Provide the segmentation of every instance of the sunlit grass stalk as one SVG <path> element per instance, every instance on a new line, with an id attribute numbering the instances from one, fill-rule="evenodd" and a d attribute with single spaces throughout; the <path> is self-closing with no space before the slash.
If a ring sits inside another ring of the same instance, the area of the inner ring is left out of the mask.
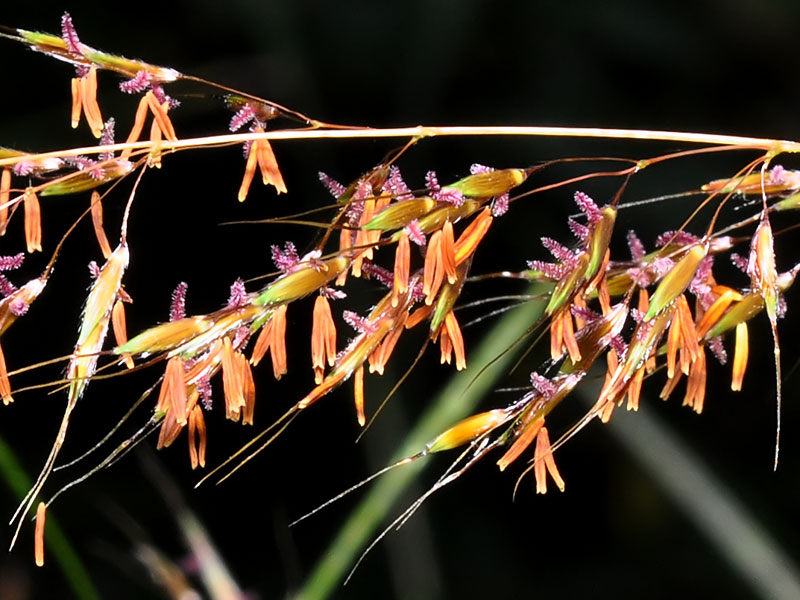
<path id="1" fill-rule="evenodd" d="M 771 154 L 800 152 L 800 142 L 765 138 L 703 133 L 637 129 L 525 126 L 417 126 L 394 128 L 288 129 L 260 132 L 242 133 L 159 141 L 157 146 L 163 151 L 232 145 L 261 139 L 269 140 L 355 139 L 402 138 L 420 139 L 438 137 L 467 136 L 477 136 L 560 137 L 665 141 L 732 147 L 744 149 L 762 150 Z M 39 160 L 84 155 L 91 155 L 129 150 L 149 152 L 157 145 L 149 141 L 83 147 L 23 155 L 24 160 Z M 13 165 L 19 162 L 21 157 L 0 158 L 0 167 Z M 642 161 L 641 168 L 647 167 L 647 161 Z"/>

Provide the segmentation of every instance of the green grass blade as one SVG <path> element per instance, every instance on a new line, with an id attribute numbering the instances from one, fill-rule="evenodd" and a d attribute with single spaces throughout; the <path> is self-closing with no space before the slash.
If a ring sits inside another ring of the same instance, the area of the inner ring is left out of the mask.
<path id="1" fill-rule="evenodd" d="M 446 387 L 433 401 L 430 407 L 407 437 L 395 456 L 395 460 L 416 453 L 429 441 L 445 429 L 471 413 L 485 395 L 507 371 L 522 345 L 510 352 L 504 353 L 528 327 L 537 321 L 543 312 L 545 301 L 532 301 L 508 313 L 485 338 L 483 342 L 469 358 L 471 364 L 479 369 L 495 360 L 473 383 L 477 368 L 471 368 L 454 376 Z M 425 466 L 425 461 L 419 461 L 384 475 L 372 487 L 370 492 L 352 513 L 307 579 L 305 585 L 295 596 L 296 600 L 317 600 L 329 597 L 339 586 L 359 555 L 374 536 L 398 498 Z M 537 287 L 530 294 L 540 293 L 541 289 Z"/>
<path id="2" fill-rule="evenodd" d="M 48 514 L 45 535 L 46 554 L 52 557 L 63 573 L 67 583 L 76 598 L 80 600 L 100 600 L 101 596 L 93 584 L 88 572 L 57 521 L 52 514 Z M 12 491 L 19 499 L 23 498 L 33 482 L 20 465 L 12 449 L 0 437 L 0 475 Z"/>

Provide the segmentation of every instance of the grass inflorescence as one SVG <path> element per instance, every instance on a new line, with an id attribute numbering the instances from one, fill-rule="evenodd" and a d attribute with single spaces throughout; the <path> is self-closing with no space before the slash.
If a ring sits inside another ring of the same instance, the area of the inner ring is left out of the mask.
<path id="1" fill-rule="evenodd" d="M 149 415 L 137 433 L 111 449 L 90 474 L 109 465 L 155 430 L 159 450 L 186 436 L 191 469 L 203 469 L 218 417 L 261 428 L 254 438 L 201 479 L 226 479 L 278 438 L 290 425 L 339 387 L 352 381 L 353 410 L 359 427 L 368 427 L 384 403 L 369 390 L 374 377 L 415 365 L 438 347 L 438 361 L 469 374 L 473 368 L 462 308 L 484 306 L 494 299 L 467 303 L 461 296 L 479 281 L 505 279 L 535 284 L 536 294 L 506 296 L 519 303 L 540 302 L 543 313 L 514 343 L 527 349 L 517 368 L 545 350 L 546 356 L 529 369 L 528 385 L 510 400 L 455 421 L 386 470 L 452 450 L 457 456 L 436 483 L 391 524 L 401 526 L 432 493 L 453 482 L 480 460 L 493 460 L 501 471 L 518 468 L 518 482 L 530 474 L 538 493 L 567 488 L 554 452 L 595 419 L 606 424 L 621 405 L 636 412 L 647 380 L 660 380 L 662 400 L 683 393 L 682 403 L 699 415 L 710 400 L 712 385 L 741 391 L 749 360 L 749 328 L 765 320 L 773 335 L 777 418 L 774 466 L 779 462 L 782 374 L 778 330 L 799 266 L 777 254 L 773 217 L 800 208 L 800 172 L 780 167 L 778 156 L 800 151 L 800 144 L 791 141 L 683 132 L 556 127 L 425 126 L 378 129 L 330 124 L 262 98 L 163 67 L 102 52 L 82 43 L 68 14 L 63 15 L 61 36 L 4 28 L 2 35 L 72 65 L 70 127 L 87 127 L 101 145 L 35 152 L 0 147 L 0 234 L 16 219 L 24 219 L 25 244 L 0 259 L 0 335 L 24 315 L 45 289 L 60 243 L 44 274 L 16 287 L 11 273 L 26 257 L 54 246 L 43 230 L 51 196 L 84 197 L 104 264 L 90 263 L 94 280 L 86 296 L 77 339 L 59 386 L 66 388 L 67 406 L 55 443 L 41 473 L 16 513 L 17 531 L 37 503 L 36 564 L 43 564 L 45 503 L 41 498 L 65 438 L 72 411 L 98 380 L 148 370 L 153 384 L 136 402 L 150 403 Z M 281 171 L 281 143 L 331 139 L 398 138 L 405 144 L 347 183 L 316 173 L 330 195 L 321 209 L 263 221 L 307 224 L 316 236 L 301 253 L 291 241 L 270 246 L 275 272 L 247 283 L 233 276 L 228 301 L 216 310 L 191 314 L 185 282 L 174 290 L 168 319 L 128 335 L 124 306 L 148 290 L 126 289 L 127 267 L 135 268 L 137 244 L 146 243 L 126 231 L 137 188 L 157 168 L 169 173 L 173 153 L 242 146 L 242 177 L 230 196 L 245 202 L 258 170 L 263 185 L 292 198 L 292 183 Z M 398 165 L 422 141 L 448 136 L 590 137 L 664 141 L 697 147 L 638 159 L 575 157 L 492 167 L 474 163 L 460 178 L 448 179 L 430 170 L 405 176 Z M 695 184 L 695 204 L 677 228 L 661 231 L 651 247 L 620 226 L 620 211 L 640 200 L 629 196 L 629 183 L 666 164 L 723 152 L 743 153 L 743 164 L 728 176 Z M 574 199 L 579 212 L 557 231 L 531 231 L 552 258 L 494 255 L 495 229 L 543 195 Z M 227 115 L 213 132 L 203 137 L 181 137 L 181 103 L 167 91 L 181 82 L 221 94 Z M 281 416 L 265 424 L 260 417 L 260 371 L 267 355 L 276 381 L 294 371 L 304 371 L 309 383 L 305 395 L 281 400 Z M 114 143 L 115 118 L 104 120 L 97 80 L 108 76 L 121 77 L 120 92 L 140 95 L 125 143 Z M 592 374 L 605 378 L 592 407 L 565 428 L 552 414 Z M 6 405 L 20 396 L 13 379 L 31 368 L 9 371 L 5 361 L 14 355 L 13 346 L 0 352 L 0 395 Z M 301 318 L 311 322 L 308 364 L 292 364 L 292 346 L 301 344 L 290 330 Z M 106 233 L 118 231 L 102 210 L 127 189 L 129 197 L 115 247 Z M 382 292 L 370 306 L 359 311 L 338 307 L 346 297 L 364 294 L 363 280 Z M 581 190 L 599 179 L 612 179 L 617 187 L 604 203 Z M 712 359 L 726 365 L 732 342 L 730 382 L 710 380 L 708 364 Z M 546 183 L 536 178 L 561 165 L 579 166 L 581 172 Z M 480 256 L 491 257 L 496 272 L 491 278 L 472 271 Z M 212 408 L 213 387 L 222 390 L 224 411 Z M 731 261 L 743 272 L 738 276 L 722 265 Z M 419 342 L 407 361 L 409 336 Z M 593 161 L 613 166 L 592 171 Z"/>

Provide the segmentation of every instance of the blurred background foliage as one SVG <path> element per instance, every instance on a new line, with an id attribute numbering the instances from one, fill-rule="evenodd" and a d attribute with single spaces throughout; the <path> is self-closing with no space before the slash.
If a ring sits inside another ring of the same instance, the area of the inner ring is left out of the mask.
<path id="1" fill-rule="evenodd" d="M 82 40 L 94 47 L 160 64 L 258 94 L 326 121 L 381 126 L 432 124 L 574 125 L 688 130 L 797 139 L 800 135 L 796 40 L 800 4 L 790 0 L 673 2 L 489 2 L 484 0 L 376 2 L 187 0 L 156 4 L 16 3 L 2 8 L 4 25 L 57 33 L 62 11 L 70 11 Z M 557 453 L 567 492 L 536 498 L 529 478 L 512 501 L 515 472 L 500 474 L 489 460 L 435 497 L 399 533 L 393 533 L 371 554 L 339 597 L 441 598 L 562 595 L 570 598 L 710 596 L 747 599 L 755 593 L 669 498 L 654 476 L 597 423 Z M 298 589 L 359 499 L 360 493 L 291 530 L 287 523 L 388 462 L 409 429 L 450 376 L 431 351 L 360 444 L 348 385 L 300 417 L 278 442 L 230 481 L 194 490 L 184 438 L 156 457 L 207 531 L 240 587 L 254 598 L 277 598 Z M 221 222 L 282 215 L 329 202 L 316 171 L 349 182 L 374 165 L 397 143 L 385 141 L 318 141 L 274 144 L 290 193 L 281 197 L 256 185 L 244 205 L 234 201 L 244 164 L 238 147 L 165 156 L 163 170 L 146 173 L 128 229 L 132 258 L 124 284 L 136 302 L 128 310 L 129 332 L 167 319 L 171 289 L 181 280 L 189 282 L 188 312 L 205 313 L 223 304 L 234 277 L 252 278 L 272 270 L 267 245 L 293 239 L 302 251 L 316 234 L 306 229 L 259 225 L 219 226 Z M 651 411 L 739 497 L 792 559 L 797 561 L 800 443 L 797 395 L 794 289 L 784 324 L 785 419 L 781 467 L 771 472 L 774 408 L 771 351 L 753 354 L 743 394 L 728 393 L 729 370 L 712 364 L 706 411 L 699 418 L 674 400 Z M 192 572 L 176 520 L 177 508 L 135 454 L 65 495 L 53 508 L 103 598 L 165 597 L 136 556 L 144 544 Z M 39 151 L 94 143 L 85 128 L 68 128 L 70 67 L 2 40 L 0 145 Z M 425 171 L 436 168 L 443 182 L 463 176 L 474 161 L 499 167 L 522 166 L 561 156 L 602 155 L 641 158 L 682 148 L 655 143 L 465 138 L 423 141 L 399 163 L 411 187 L 422 186 Z M 45 296 L 2 339 L 10 369 L 71 352 L 89 278 L 85 263 L 101 259 L 87 222 L 68 243 Z M 289 309 L 290 374 L 274 383 L 267 367 L 257 370 L 258 406 L 253 430 L 223 421 L 218 409 L 209 419 L 209 463 L 216 465 L 310 389 L 307 353 L 311 302 Z M 473 272 L 524 268 L 526 259 L 546 257 L 537 240 L 543 234 L 568 242 L 565 216 L 573 212 L 570 187 L 514 204 L 477 257 Z M 36 391 L 3 408 L 1 434 L 29 474 L 39 471 L 58 427 L 65 398 Z M 101 438 L 157 375 L 152 371 L 94 384 L 77 408 L 62 457 L 75 457 Z M 625 201 L 691 189 L 734 172 L 751 157 L 743 153 L 671 163 L 633 179 Z M 66 595 L 64 577 L 51 562 L 41 571 L 33 566 L 31 526 L 12 554 L 0 556 L 0 598 L 51 598 Z M 168 89 L 184 102 L 174 117 L 179 137 L 225 131 L 229 116 L 216 99 L 193 97 L 202 87 L 178 86 Z M 618 226 L 617 253 L 625 254 L 623 233 L 634 226 L 646 245 L 690 212 L 694 199 L 623 212 Z M 14 282 L 37 275 L 65 227 L 89 204 L 78 196 L 43 201 L 45 256 L 30 257 Z M 100 75 L 100 103 L 105 115 L 116 116 L 119 138 L 129 129 L 137 99 L 118 93 L 115 77 Z M 368 403 L 373 409 L 416 354 L 420 338 L 406 340 L 383 378 L 367 378 Z M 446 467 L 447 458 L 439 458 L 398 506 L 405 506 Z M 797 244 L 785 236 L 778 244 L 778 267 L 785 270 L 798 260 Z M 601 179 L 581 187 L 601 203 L 609 200 L 619 184 Z M 0 242 L 3 254 L 18 252 L 24 242 L 19 218 Z M 381 293 L 367 282 L 362 296 L 351 295 L 348 307 L 365 310 Z M 106 204 L 107 230 L 119 222 L 125 191 Z M 771 348 L 767 321 L 751 328 L 755 348 Z M 20 378 L 16 386 L 62 375 L 58 365 Z M 520 385 L 542 355 L 536 352 L 522 370 L 501 385 Z M 467 332 L 468 352 L 491 330 L 486 323 Z M 11 516 L 16 499 L 9 491 L 0 494 L 0 514 Z M 467 300 L 501 292 L 495 284 L 476 287 Z M 564 410 L 563 429 L 581 412 L 578 404 Z M 484 398 L 481 407 L 500 406 L 506 395 Z M 61 472 L 49 484 L 51 491 L 71 478 Z M 661 381 L 645 387 L 655 398 Z"/>

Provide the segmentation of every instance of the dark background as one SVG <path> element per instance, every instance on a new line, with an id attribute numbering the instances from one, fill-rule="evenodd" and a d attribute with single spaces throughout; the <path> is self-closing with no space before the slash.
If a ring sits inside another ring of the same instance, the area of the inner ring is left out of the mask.
<path id="1" fill-rule="evenodd" d="M 690 130 L 794 139 L 799 137 L 797 31 L 800 7 L 796 2 L 484 2 L 200 2 L 148 4 L 79 3 L 4 7 L 3 25 L 58 33 L 61 11 L 69 9 L 84 44 L 168 66 L 261 95 L 325 121 L 381 126 L 425 124 L 568 125 Z M 489 461 L 434 498 L 400 534 L 392 534 L 370 555 L 340 597 L 595 597 L 751 597 L 753 593 L 655 483 L 601 426 L 594 424 L 558 453 L 567 493 L 535 497 L 529 484 L 511 501 L 517 471 L 500 475 Z M 314 240 L 308 229 L 217 225 L 222 222 L 287 214 L 330 201 L 315 176 L 319 169 L 346 183 L 367 170 L 397 143 L 388 141 L 314 141 L 274 144 L 290 193 L 277 198 L 257 182 L 243 205 L 234 200 L 244 163 L 239 149 L 203 150 L 165 158 L 164 169 L 146 173 L 129 224 L 131 265 L 124 284 L 136 302 L 127 312 L 132 333 L 167 318 L 170 292 L 181 279 L 189 283 L 188 310 L 197 315 L 223 305 L 234 277 L 252 278 L 272 270 L 267 246 L 292 238 L 302 250 Z M 383 465 L 448 374 L 430 352 L 371 434 L 358 447 L 348 385 L 330 396 L 292 425 L 281 440 L 228 483 L 193 490 L 184 437 L 157 457 L 203 523 L 240 585 L 255 597 L 276 599 L 297 589 L 356 502 L 357 496 L 289 531 L 286 523 Z M 785 390 L 783 460 L 776 475 L 771 470 L 774 410 L 771 340 L 765 318 L 751 328 L 752 360 L 742 395 L 727 393 L 729 369 L 712 365 L 706 411 L 700 418 L 680 406 L 680 396 L 656 405 L 658 417 L 740 497 L 791 557 L 798 557 L 798 420 L 796 378 L 789 375 Z M 186 555 L 170 506 L 134 454 L 63 497 L 52 511 L 80 552 L 104 598 L 161 597 L 132 554 L 133 541 L 146 541 L 179 563 Z M 84 124 L 75 132 L 68 125 L 70 67 L 1 39 L 0 145 L 34 151 L 94 143 Z M 498 166 L 523 166 L 554 157 L 591 155 L 642 158 L 688 147 L 675 144 L 532 139 L 465 139 L 424 141 L 399 162 L 411 186 L 422 186 L 425 170 L 437 169 L 443 182 L 463 176 L 473 161 Z M 87 223 L 68 242 L 48 290 L 2 339 L 10 369 L 71 352 L 89 279 L 85 264 L 101 258 Z M 290 375 L 276 384 L 267 365 L 257 371 L 259 406 L 254 430 L 222 421 L 220 388 L 209 424 L 209 463 L 215 465 L 307 391 L 310 379 L 306 355 L 312 303 L 304 302 L 289 311 Z M 573 211 L 571 187 L 518 203 L 492 233 L 474 270 L 523 269 L 526 259 L 546 257 L 537 240 L 542 234 L 569 241 L 565 217 Z M 3 408 L 0 432 L 30 473 L 38 473 L 60 421 L 64 397 L 36 391 Z M 100 439 L 156 376 L 154 371 L 93 385 L 75 413 L 62 457 L 75 457 Z M 632 200 L 695 188 L 706 181 L 730 175 L 756 155 L 741 154 L 668 164 L 634 180 L 624 198 Z M 33 599 L 69 594 L 55 564 L 34 570 L 29 526 L 14 551 L 0 560 L 0 578 L 19 583 Z M 623 233 L 633 226 L 649 248 L 660 231 L 678 226 L 694 205 L 692 198 L 623 214 L 615 243 L 624 257 Z M 85 207 L 87 198 L 76 196 L 43 200 L 45 255 L 30 257 L 14 282 L 38 275 L 60 235 Z M 174 117 L 179 137 L 224 132 L 229 116 L 214 99 L 186 96 Z M 100 74 L 100 101 L 105 115 L 116 115 L 118 138 L 125 137 L 137 99 L 119 94 L 114 75 Z M 791 291 L 788 316 L 782 327 L 785 374 L 798 357 Z M 22 220 L 17 218 L 0 244 L 2 255 L 22 249 Z M 368 391 L 379 399 L 404 368 L 396 364 L 383 379 L 368 378 Z M 582 187 L 600 202 L 609 201 L 619 182 L 596 181 Z M 106 207 L 107 229 L 112 232 L 128 193 L 120 191 Z M 797 258 L 788 235 L 779 241 L 778 267 L 788 269 Z M 362 298 L 351 297 L 349 306 L 365 311 L 381 292 L 367 284 Z M 17 386 L 60 376 L 57 367 L 18 380 Z M 0 514 L 11 515 L 15 500 L 7 491 L 0 494 Z M 729 282 L 744 287 L 746 279 L 724 266 Z M 466 335 L 470 347 L 489 329 L 476 328 Z M 176 96 L 209 90 L 175 85 Z M 488 285 L 473 292 L 472 299 L 497 293 Z M 507 397 L 487 398 L 483 407 L 499 406 Z M 654 399 L 661 385 L 658 380 L 645 388 Z M 49 490 L 70 480 L 58 473 Z"/>

